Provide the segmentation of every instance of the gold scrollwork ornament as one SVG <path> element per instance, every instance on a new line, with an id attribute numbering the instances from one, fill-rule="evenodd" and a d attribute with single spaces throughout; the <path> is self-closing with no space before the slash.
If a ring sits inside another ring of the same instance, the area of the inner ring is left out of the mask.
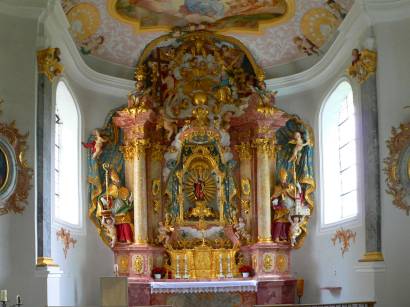
<path id="1" fill-rule="evenodd" d="M 393 196 L 393 205 L 405 211 L 407 215 L 410 215 L 410 205 L 406 200 L 408 192 L 400 175 L 401 168 L 405 166 L 401 162 L 404 157 L 404 154 L 410 146 L 410 122 L 405 124 L 400 124 L 398 129 L 394 127 L 392 129 L 392 135 L 390 139 L 386 141 L 389 152 L 388 157 L 384 159 L 384 165 L 385 163 L 384 171 L 386 175 L 386 183 L 387 187 L 386 192 Z M 406 166 L 406 175 L 408 172 L 408 167 L 409 163 L 407 161 Z M 408 176 L 406 180 L 410 180 Z M 408 160 L 409 156 L 407 156 Z"/>
<path id="2" fill-rule="evenodd" d="M 134 258 L 133 262 L 133 266 L 134 272 L 138 274 L 142 274 L 143 272 L 144 259 L 142 255 L 136 255 Z"/>
<path id="3" fill-rule="evenodd" d="M 1 144 L 0 148 L 2 152 L 2 158 L 6 167 L 5 172 L 5 178 L 3 178 L 3 183 L 0 189 L 0 216 L 11 212 L 18 213 L 22 213 L 27 205 L 29 192 L 32 186 L 31 180 L 33 175 L 33 170 L 29 167 L 25 157 L 27 146 L 27 141 L 28 133 L 24 134 L 20 134 L 19 130 L 15 126 L 15 122 L 14 121 L 9 124 L 4 123 L 0 123 L 0 134 Z"/>
<path id="4" fill-rule="evenodd" d="M 37 51 L 37 55 L 38 69 L 39 73 L 45 74 L 51 83 L 55 77 L 59 76 L 63 72 L 64 68 L 60 61 L 60 48 L 48 48 Z"/>

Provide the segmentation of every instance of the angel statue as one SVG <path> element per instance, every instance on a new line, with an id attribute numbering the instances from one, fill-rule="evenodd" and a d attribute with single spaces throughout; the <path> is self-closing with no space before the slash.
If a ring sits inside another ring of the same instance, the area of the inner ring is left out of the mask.
<path id="1" fill-rule="evenodd" d="M 102 225 L 103 227 L 106 231 L 107 236 L 110 238 L 110 244 L 111 248 L 114 248 L 117 241 L 117 236 L 116 227 L 115 227 L 113 218 L 111 216 L 105 217 L 103 215 L 102 221 Z"/>
<path id="2" fill-rule="evenodd" d="M 303 224 L 305 217 L 306 216 L 300 216 L 296 215 L 294 216 L 289 216 L 290 227 L 289 232 L 289 236 L 290 242 L 292 247 L 296 245 L 296 241 L 298 237 L 302 234 L 302 230 L 301 225 Z"/>
<path id="3" fill-rule="evenodd" d="M 293 162 L 297 164 L 299 164 L 301 158 L 301 154 L 303 147 L 310 145 L 310 143 L 308 139 L 306 142 L 303 142 L 302 136 L 300 132 L 299 131 L 295 131 L 293 135 L 293 139 L 289 141 L 289 144 L 293 144 L 294 146 L 292 154 L 289 160 L 289 162 Z"/>
<path id="4" fill-rule="evenodd" d="M 160 221 L 158 224 L 158 233 L 157 238 L 156 240 L 158 244 L 162 244 L 165 248 L 169 248 L 170 246 L 170 241 L 172 233 L 175 229 L 167 224 Z"/>
<path id="5" fill-rule="evenodd" d="M 238 239 L 239 240 L 243 239 L 244 240 L 248 243 L 250 240 L 250 236 L 246 230 L 246 228 L 245 230 L 246 225 L 244 221 L 243 217 L 239 217 L 238 222 L 238 223 L 233 226 L 235 231 L 235 235 Z"/>
<path id="6" fill-rule="evenodd" d="M 92 154 L 92 159 L 95 160 L 102 154 L 104 145 L 108 140 L 107 138 L 103 137 L 98 129 L 93 130 L 94 140 L 91 142 L 86 143 L 82 142 L 82 145 L 86 148 L 91 150 Z"/>

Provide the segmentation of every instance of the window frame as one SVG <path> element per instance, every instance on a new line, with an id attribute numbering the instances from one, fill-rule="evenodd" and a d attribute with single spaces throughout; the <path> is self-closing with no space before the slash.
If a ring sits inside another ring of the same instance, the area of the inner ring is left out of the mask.
<path id="1" fill-rule="evenodd" d="M 363 157 L 362 150 L 363 146 L 362 141 L 361 105 L 360 98 L 360 86 L 346 76 L 341 76 L 326 92 L 321 102 L 320 108 L 317 120 L 317 125 L 319 133 L 319 146 L 317 150 L 317 155 L 319 162 L 318 178 L 319 196 L 318 205 L 320 214 L 318 226 L 318 233 L 327 233 L 333 231 L 337 228 L 348 226 L 351 227 L 360 227 L 363 223 L 363 208 L 364 204 L 363 185 Z M 357 212 L 356 216 L 344 219 L 331 223 L 325 224 L 325 205 L 324 182 L 324 162 L 323 149 L 325 145 L 324 140 L 323 114 L 326 104 L 337 89 L 343 82 L 347 82 L 350 86 L 352 90 L 353 100 L 356 135 L 356 161 L 357 183 Z"/>
<path id="2" fill-rule="evenodd" d="M 82 189 L 84 176 L 83 175 L 83 158 L 81 142 L 83 138 L 83 121 L 77 98 L 68 81 L 63 77 L 59 77 L 53 85 L 52 96 L 52 134 L 51 139 L 52 143 L 51 164 L 52 173 L 51 180 L 51 197 L 52 199 L 51 204 L 52 228 L 55 230 L 63 227 L 70 230 L 73 233 L 79 235 L 86 235 L 85 226 L 85 217 L 84 194 Z M 65 85 L 73 100 L 75 108 L 77 112 L 78 121 L 77 138 L 79 143 L 78 150 L 78 164 L 77 162 L 78 172 L 78 200 L 79 224 L 72 224 L 57 217 L 55 207 L 56 206 L 55 199 L 55 137 L 56 129 L 55 120 L 57 101 L 57 89 L 61 81 Z"/>

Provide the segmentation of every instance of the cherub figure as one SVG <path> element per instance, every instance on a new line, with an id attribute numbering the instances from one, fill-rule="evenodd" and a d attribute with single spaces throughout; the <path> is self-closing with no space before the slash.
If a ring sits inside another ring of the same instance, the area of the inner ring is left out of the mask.
<path id="1" fill-rule="evenodd" d="M 99 130 L 97 129 L 96 128 L 93 132 L 94 137 L 95 137 L 94 141 L 87 143 L 82 142 L 83 146 L 86 148 L 91 149 L 92 155 L 92 159 L 95 160 L 100 156 L 103 151 L 104 144 L 109 140 L 101 135 Z"/>
<path id="2" fill-rule="evenodd" d="M 160 116 L 159 121 L 158 119 L 157 130 L 161 129 L 159 128 L 163 128 L 166 130 L 167 134 L 166 138 L 167 138 L 168 141 L 171 141 L 173 135 L 177 133 L 178 128 L 177 125 L 177 121 L 173 119 L 171 119 L 167 117 L 163 108 L 161 108 L 159 112 Z"/>
<path id="3" fill-rule="evenodd" d="M 228 131 L 230 127 L 230 123 L 233 115 L 233 112 L 231 111 L 227 111 L 222 115 L 221 124 L 221 128 L 225 130 L 226 131 Z"/>
<path id="4" fill-rule="evenodd" d="M 103 217 L 102 220 L 102 224 L 103 226 L 106 230 L 107 235 L 110 239 L 110 244 L 111 248 L 114 248 L 117 241 L 117 234 L 115 225 L 113 220 L 111 216 L 107 217 Z"/>
<path id="5" fill-rule="evenodd" d="M 241 217 L 239 217 L 238 222 L 234 225 L 235 235 L 238 239 L 239 240 L 243 239 L 247 242 L 251 241 L 250 240 L 250 236 L 246 230 L 246 228 L 245 230 L 246 225 L 243 218 Z"/>
<path id="6" fill-rule="evenodd" d="M 293 139 L 288 143 L 296 145 L 294 146 L 292 155 L 288 161 L 290 162 L 294 162 L 297 164 L 299 164 L 301 156 L 301 152 L 303 148 L 304 147 L 309 145 L 310 144 L 308 140 L 304 143 L 300 132 L 296 131 L 293 136 Z"/>
<path id="7" fill-rule="evenodd" d="M 304 53 L 308 56 L 315 54 L 319 55 L 320 53 L 319 48 L 311 41 L 307 38 L 303 36 L 297 36 L 293 38 L 294 45 L 295 44 L 296 45 L 300 52 Z"/>
<path id="8" fill-rule="evenodd" d="M 292 247 L 296 245 L 296 239 L 301 235 L 302 231 L 301 225 L 304 221 L 305 216 L 299 217 L 301 216 L 289 216 L 290 227 L 289 230 L 289 236 L 291 244 Z"/>
<path id="9" fill-rule="evenodd" d="M 169 247 L 169 243 L 171 236 L 171 235 L 174 230 L 174 228 L 170 226 L 164 225 L 164 223 L 160 221 L 158 224 L 158 230 L 157 243 L 159 244 L 163 244 L 164 247 Z"/>
<path id="10" fill-rule="evenodd" d="M 328 5 L 331 10 L 335 13 L 336 17 L 343 20 L 346 17 L 347 13 L 346 9 L 342 7 L 343 6 L 334 0 L 326 0 L 326 5 Z"/>

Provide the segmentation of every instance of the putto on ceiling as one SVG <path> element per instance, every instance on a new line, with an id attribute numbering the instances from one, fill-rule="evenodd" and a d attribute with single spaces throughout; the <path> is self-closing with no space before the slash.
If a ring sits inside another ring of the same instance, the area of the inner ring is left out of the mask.
<path id="1" fill-rule="evenodd" d="M 276 25 L 284 22 L 292 18 L 295 13 L 295 0 L 244 0 L 240 1 L 234 0 L 170 0 L 166 1 L 162 0 L 108 0 L 108 10 L 111 16 L 120 21 L 131 24 L 139 31 L 150 30 L 169 30 L 177 26 L 182 27 L 192 24 L 204 24 L 208 30 L 229 31 L 258 31 L 263 27 Z"/>

